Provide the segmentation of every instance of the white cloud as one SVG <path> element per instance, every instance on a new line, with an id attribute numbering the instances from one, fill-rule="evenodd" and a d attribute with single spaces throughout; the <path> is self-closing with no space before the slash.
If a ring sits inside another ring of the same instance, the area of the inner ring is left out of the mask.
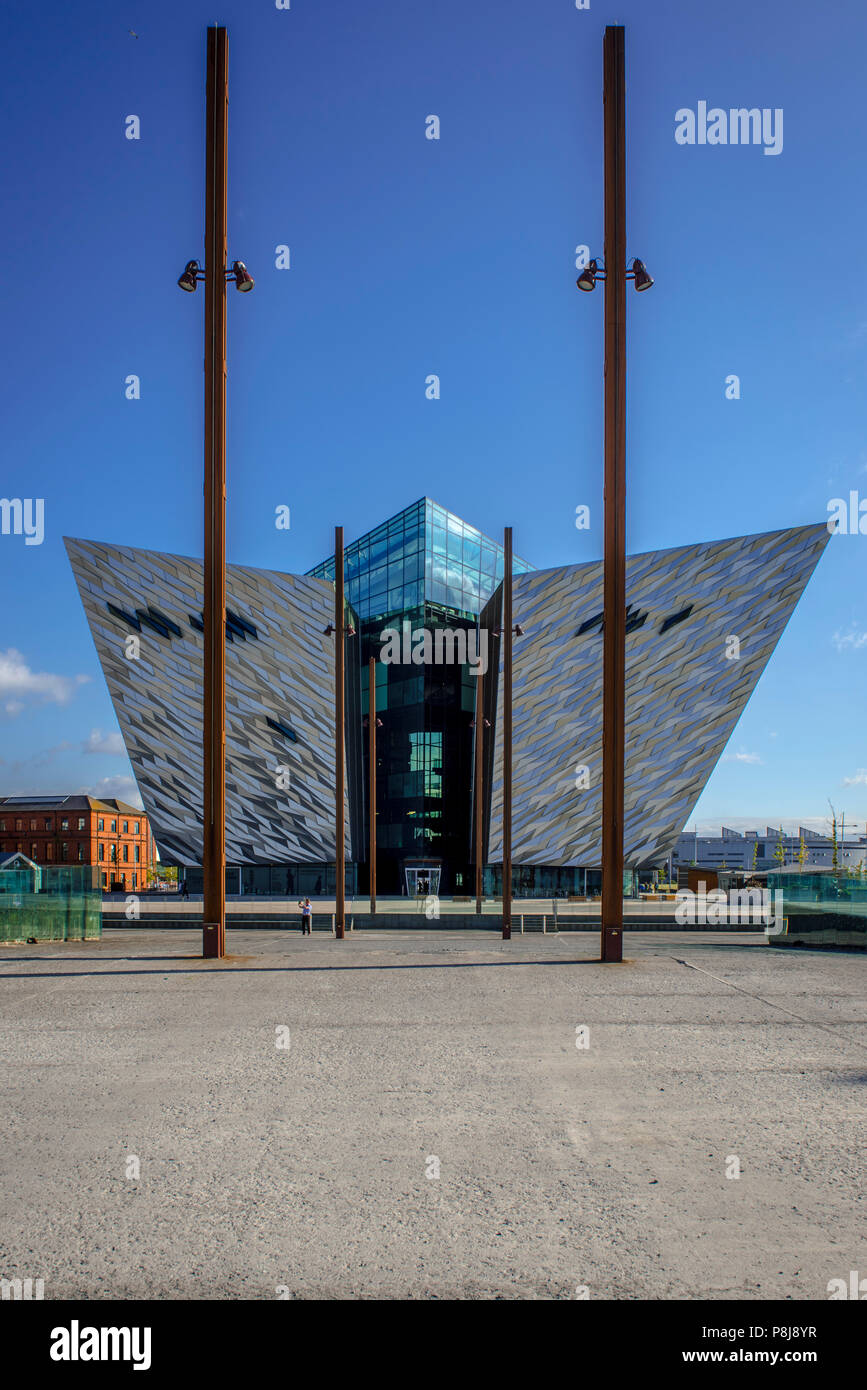
<path id="1" fill-rule="evenodd" d="M 96 785 L 83 786 L 77 789 L 80 793 L 93 796 L 99 799 L 112 798 L 120 799 L 142 810 L 143 804 L 135 779 L 130 776 L 103 777 Z"/>
<path id="2" fill-rule="evenodd" d="M 91 730 L 89 737 L 82 745 L 82 751 L 86 754 L 125 755 L 125 747 L 120 732 L 103 733 L 100 729 L 96 728 Z"/>
<path id="3" fill-rule="evenodd" d="M 727 753 L 723 755 L 723 761 L 734 761 L 747 764 L 761 764 L 762 760 L 757 753 L 742 752 L 733 753 Z"/>
<path id="4" fill-rule="evenodd" d="M 860 631 L 853 625 L 848 633 L 835 632 L 831 639 L 838 651 L 856 650 L 867 644 L 867 631 Z"/>
<path id="5" fill-rule="evenodd" d="M 46 672 L 36 672 L 31 670 L 21 653 L 12 647 L 0 652 L 0 702 L 5 713 L 11 717 L 21 714 L 29 699 L 35 703 L 55 703 L 61 706 L 69 703 L 78 687 L 91 679 L 85 675 L 68 677 Z"/>
<path id="6" fill-rule="evenodd" d="M 843 777 L 843 785 L 867 785 L 867 769 L 857 769 L 856 775 L 849 777 Z"/>

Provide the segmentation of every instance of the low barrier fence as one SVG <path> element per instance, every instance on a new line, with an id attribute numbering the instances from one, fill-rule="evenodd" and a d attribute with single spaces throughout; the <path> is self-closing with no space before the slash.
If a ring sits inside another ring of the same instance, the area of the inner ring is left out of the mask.
<path id="1" fill-rule="evenodd" d="M 0 870 L 0 943 L 99 939 L 102 928 L 102 895 L 95 882 L 94 870 L 89 866 L 72 865 L 29 869 Z"/>

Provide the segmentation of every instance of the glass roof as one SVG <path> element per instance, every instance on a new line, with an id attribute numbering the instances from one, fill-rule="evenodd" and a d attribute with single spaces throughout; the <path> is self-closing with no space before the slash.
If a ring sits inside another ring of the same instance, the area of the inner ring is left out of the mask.
<path id="1" fill-rule="evenodd" d="M 503 578 L 503 546 L 430 499 L 424 497 L 347 546 L 344 553 L 345 597 L 363 621 L 432 603 L 475 617 Z M 334 559 L 333 555 L 307 572 L 316 577 L 334 579 Z M 534 568 L 529 562 L 514 556 L 514 572 L 526 572 Z"/>

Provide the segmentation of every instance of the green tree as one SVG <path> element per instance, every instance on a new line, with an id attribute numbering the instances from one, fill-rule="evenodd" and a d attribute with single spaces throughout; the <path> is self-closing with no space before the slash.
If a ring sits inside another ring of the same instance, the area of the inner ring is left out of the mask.
<path id="1" fill-rule="evenodd" d="M 780 828 L 773 856 L 780 866 L 783 867 L 785 863 L 785 847 L 783 841 L 783 831 L 781 826 Z"/>
<path id="2" fill-rule="evenodd" d="M 799 863 L 801 872 L 803 870 L 803 866 L 807 858 L 808 851 L 802 834 L 800 838 L 799 847 L 797 854 L 797 859 Z"/>
<path id="3" fill-rule="evenodd" d="M 832 814 L 832 868 L 835 872 L 839 866 L 838 846 L 837 835 L 837 819 L 835 809 L 829 798 L 829 804 Z"/>
<path id="4" fill-rule="evenodd" d="M 753 849 L 752 864 L 752 869 L 754 873 L 757 869 L 758 849 L 758 839 L 755 840 Z"/>

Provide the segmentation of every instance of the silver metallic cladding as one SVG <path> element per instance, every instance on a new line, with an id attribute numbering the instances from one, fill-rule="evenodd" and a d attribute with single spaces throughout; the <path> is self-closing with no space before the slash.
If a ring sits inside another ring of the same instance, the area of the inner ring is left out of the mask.
<path id="1" fill-rule="evenodd" d="M 637 555 L 627 559 L 627 604 L 648 613 L 645 625 L 627 635 L 626 776 L 624 827 L 625 862 L 631 866 L 667 856 L 720 756 L 830 536 L 825 523 Z M 576 638 L 580 624 L 603 610 L 602 563 L 598 562 L 514 575 L 514 619 L 527 633 L 514 642 L 513 863 L 598 866 L 601 825 L 601 720 L 602 638 L 597 628 Z M 502 720 L 497 717 L 488 860 L 502 859 Z M 692 603 L 690 616 L 661 634 L 661 622 Z M 584 763 L 590 770 L 590 788 L 576 790 L 576 767 Z M 726 659 L 726 637 L 740 638 L 740 658 Z M 500 669 L 497 708 L 502 710 L 502 673 Z"/>
<path id="2" fill-rule="evenodd" d="M 243 864 L 332 862 L 335 854 L 334 645 L 322 632 L 333 616 L 333 585 L 322 580 L 230 564 L 227 573 L 227 606 L 256 626 L 258 639 L 227 641 L 227 862 Z M 66 547 L 133 770 L 161 854 L 167 861 L 188 865 L 202 862 L 202 713 L 203 637 L 189 622 L 203 607 L 202 562 L 185 557 L 67 538 Z M 133 630 L 106 609 L 107 601 L 130 612 L 152 605 L 181 628 L 182 637 L 162 638 L 144 626 L 139 660 L 125 657 L 125 641 Z M 267 716 L 287 724 L 298 736 L 296 744 L 266 724 Z M 277 788 L 277 766 L 289 769 L 289 787 Z M 347 855 L 352 855 L 347 815 Z"/>

